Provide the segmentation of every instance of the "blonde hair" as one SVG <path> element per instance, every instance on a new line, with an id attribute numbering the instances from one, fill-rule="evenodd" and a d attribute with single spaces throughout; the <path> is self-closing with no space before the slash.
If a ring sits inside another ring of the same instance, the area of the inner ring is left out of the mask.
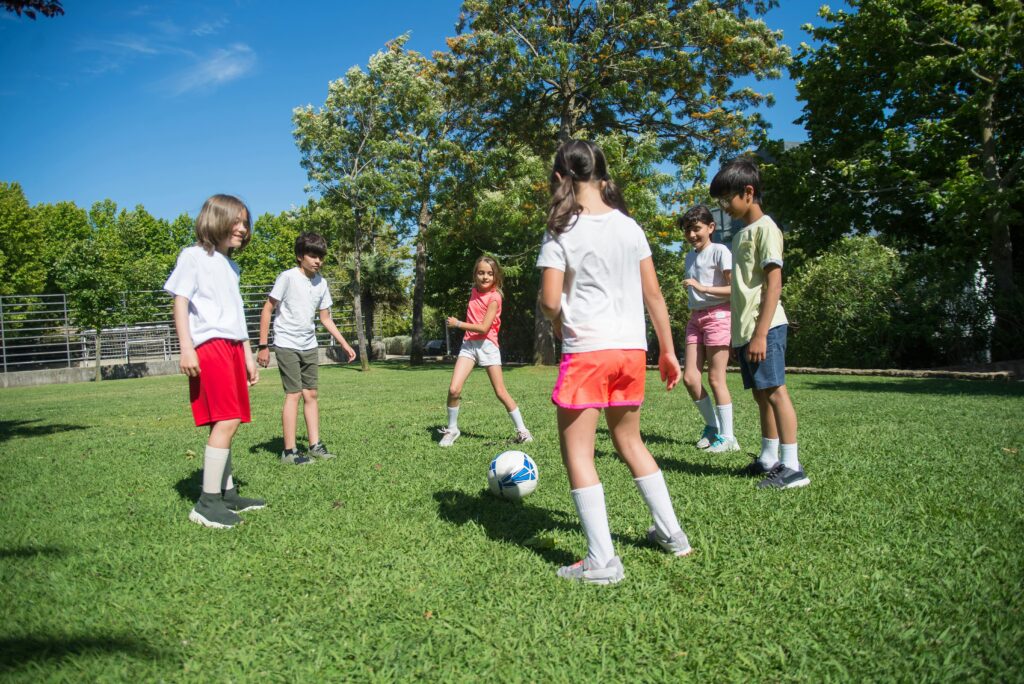
<path id="1" fill-rule="evenodd" d="M 486 263 L 491 266 L 494 278 L 494 283 L 492 289 L 498 292 L 503 298 L 502 286 L 503 288 L 503 272 L 499 264 L 493 257 L 486 255 L 481 255 L 474 263 L 472 274 L 474 285 L 475 286 L 476 273 L 478 265 L 482 262 Z"/>
<path id="2" fill-rule="evenodd" d="M 252 217 L 245 203 L 236 197 L 224 194 L 217 194 L 207 199 L 197 217 L 195 227 L 197 243 L 205 248 L 207 252 L 211 253 L 230 236 L 234 226 L 244 211 L 246 232 L 239 251 L 249 243 L 252 233 Z"/>

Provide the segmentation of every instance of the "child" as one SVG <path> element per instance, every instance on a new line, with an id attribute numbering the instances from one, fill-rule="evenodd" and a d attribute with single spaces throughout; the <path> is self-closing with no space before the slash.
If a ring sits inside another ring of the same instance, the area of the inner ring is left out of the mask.
<path id="1" fill-rule="evenodd" d="M 261 313 L 257 362 L 264 367 L 268 367 L 270 355 L 268 339 L 271 316 L 276 306 L 277 312 L 273 321 L 275 353 L 285 394 L 282 416 L 284 449 L 279 460 L 285 464 L 302 465 L 311 463 L 314 457 L 329 459 L 334 457 L 320 439 L 318 404 L 318 344 L 315 334 L 314 315 L 318 315 L 321 322 L 342 348 L 350 361 L 356 357 L 355 352 L 336 327 L 330 314 L 332 301 L 327 282 L 319 273 L 327 248 L 325 239 L 317 233 L 307 232 L 299 235 L 295 241 L 296 267 L 283 272 L 278 276 Z M 296 440 L 298 408 L 300 397 L 303 401 L 309 447 L 305 456 L 299 453 Z"/>
<path id="2" fill-rule="evenodd" d="M 180 346 L 180 368 L 189 378 L 191 408 L 196 426 L 210 425 L 210 433 L 204 456 L 202 492 L 189 517 L 191 521 L 211 528 L 231 528 L 242 521 L 236 513 L 264 508 L 264 500 L 240 497 L 233 480 L 230 446 L 239 424 L 251 422 L 248 386 L 258 383 L 258 370 L 252 356 L 239 286 L 239 267 L 229 256 L 247 245 L 251 236 L 250 214 L 244 203 L 232 196 L 217 194 L 205 201 L 196 221 L 196 245 L 183 249 L 164 287 L 172 295 L 175 326 Z"/>
<path id="3" fill-rule="evenodd" d="M 485 368 L 495 393 L 508 412 L 516 431 L 512 441 L 516 443 L 527 443 L 533 440 L 531 433 L 526 427 L 518 407 L 505 388 L 502 371 L 498 335 L 501 317 L 503 273 L 496 260 L 487 256 L 480 256 L 473 267 L 475 285 L 472 290 L 466 313 L 466 321 L 461 321 L 453 317 L 447 317 L 446 326 L 466 330 L 462 346 L 456 362 L 448 393 L 447 403 L 448 427 L 439 429 L 441 447 L 450 447 L 461 434 L 457 424 L 462 388 L 475 363 Z"/>
<path id="4" fill-rule="evenodd" d="M 595 144 L 583 141 L 568 141 L 557 150 L 550 181 L 552 195 L 546 232 L 537 264 L 542 270 L 541 308 L 562 340 L 562 360 L 551 400 L 556 404 L 562 456 L 567 470 L 572 495 L 589 547 L 585 559 L 556 571 L 561 578 L 595 584 L 610 584 L 624 579 L 623 566 L 613 547 L 602 488 L 594 463 L 595 432 L 602 408 L 616 449 L 632 472 L 637 487 L 655 520 L 646 537 L 677 556 L 687 556 L 692 549 L 678 521 L 662 474 L 640 435 L 640 409 L 644 396 L 647 344 L 644 311 L 645 303 L 660 345 L 659 369 L 669 391 L 678 383 L 681 372 L 675 355 L 668 314 L 643 230 L 627 215 L 623 197 L 608 175 L 604 154 Z"/>
<path id="5" fill-rule="evenodd" d="M 737 159 L 725 164 L 712 180 L 710 192 L 725 212 L 746 225 L 732 239 L 734 270 L 731 287 L 731 344 L 738 357 L 745 389 L 751 389 L 759 408 L 762 442 L 760 454 L 744 471 L 748 475 L 763 476 L 758 488 L 790 488 L 807 486 L 810 482 L 798 461 L 797 418 L 785 385 L 785 356 L 788 322 L 780 302 L 782 283 L 783 235 L 772 219 L 762 211 L 760 178 L 756 164 L 746 159 Z"/>
<path id="6" fill-rule="evenodd" d="M 704 431 L 696 446 L 714 453 L 736 451 L 740 448 L 734 436 L 731 397 L 725 380 L 730 348 L 730 312 L 729 303 L 732 263 L 731 253 L 725 245 L 711 242 L 711 236 L 716 226 L 709 209 L 701 204 L 687 211 L 677 223 L 694 250 L 686 253 L 684 285 L 688 287 L 688 307 L 691 313 L 686 329 L 686 348 L 683 381 L 691 397 L 705 421 Z M 717 406 L 713 407 L 700 379 L 706 358 L 708 363 L 708 378 Z"/>

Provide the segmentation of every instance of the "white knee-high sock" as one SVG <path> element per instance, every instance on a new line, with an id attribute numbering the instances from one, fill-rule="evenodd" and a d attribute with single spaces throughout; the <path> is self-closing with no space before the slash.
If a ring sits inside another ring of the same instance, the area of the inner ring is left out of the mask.
<path id="1" fill-rule="evenodd" d="M 456 406 L 456 407 L 447 407 L 448 419 L 448 429 L 453 430 L 458 429 L 458 416 L 460 407 Z"/>
<path id="2" fill-rule="evenodd" d="M 211 494 L 220 494 L 223 476 L 230 450 L 226 449 L 217 448 L 207 445 L 205 449 L 203 473 L 203 492 Z"/>
<path id="3" fill-rule="evenodd" d="M 226 491 L 232 489 L 234 486 L 232 474 L 232 463 L 230 449 L 225 464 L 224 471 L 222 477 L 222 483 L 221 488 Z"/>
<path id="4" fill-rule="evenodd" d="M 785 468 L 795 470 L 801 470 L 801 468 L 798 456 L 798 446 L 797 442 L 792 444 L 780 444 L 781 459 Z"/>
<path id="5" fill-rule="evenodd" d="M 720 425 L 719 432 L 723 437 L 730 438 L 734 437 L 733 430 L 733 409 L 732 404 L 720 405 L 716 406 L 716 410 Z"/>
<path id="6" fill-rule="evenodd" d="M 694 402 L 704 420 L 706 425 L 714 427 L 717 431 L 718 427 L 718 422 L 710 395 L 706 395 L 703 399 Z"/>
<path id="7" fill-rule="evenodd" d="M 778 463 L 779 440 L 762 437 L 762 445 L 758 460 L 763 466 L 770 467 Z"/>
<path id="8" fill-rule="evenodd" d="M 573 490 L 571 492 L 588 544 L 588 557 L 594 567 L 604 568 L 615 554 L 608 521 L 602 484 L 598 483 L 592 486 Z"/>
<path id="9" fill-rule="evenodd" d="M 651 512 L 658 535 L 663 539 L 668 539 L 675 533 L 681 529 L 676 516 L 662 472 L 659 470 L 649 475 L 634 479 L 637 488 Z"/>
<path id="10" fill-rule="evenodd" d="M 518 407 L 509 413 L 509 415 L 513 422 L 516 429 L 519 430 L 525 430 L 526 428 L 522 416 Z"/>

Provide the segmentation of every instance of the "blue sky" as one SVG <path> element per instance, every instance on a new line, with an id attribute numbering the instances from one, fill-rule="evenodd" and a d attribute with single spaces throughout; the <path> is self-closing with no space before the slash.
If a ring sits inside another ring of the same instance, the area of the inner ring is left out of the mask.
<path id="1" fill-rule="evenodd" d="M 31 204 L 71 200 L 85 208 L 106 197 L 129 209 L 141 203 L 152 215 L 172 219 L 184 211 L 194 216 L 206 197 L 218 191 L 236 194 L 246 200 L 255 215 L 280 212 L 305 202 L 307 181 L 292 136 L 291 112 L 296 106 L 323 104 L 329 83 L 354 65 L 362 65 L 389 40 L 407 31 L 412 35 L 407 47 L 425 53 L 442 49 L 458 18 L 461 0 L 319 1 L 295 4 L 260 0 L 129 2 L 65 0 L 65 16 L 32 21 L 0 10 L 0 181 L 20 182 Z M 805 140 L 804 129 L 792 122 L 801 114 L 793 82 L 787 79 L 760 85 L 777 96 L 777 105 L 765 111 L 774 138 Z M 799 26 L 816 20 L 816 2 L 783 0 L 784 7 L 772 9 L 764 19 L 771 28 L 783 30 L 783 42 L 794 48 L 807 37 Z"/>

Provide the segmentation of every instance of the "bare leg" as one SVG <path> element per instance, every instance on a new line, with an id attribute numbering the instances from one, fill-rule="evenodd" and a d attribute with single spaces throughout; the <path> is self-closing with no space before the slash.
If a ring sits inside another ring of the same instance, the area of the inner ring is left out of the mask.
<path id="1" fill-rule="evenodd" d="M 720 346 L 706 347 L 706 352 L 708 360 L 708 382 L 711 387 L 715 402 L 717 406 L 732 404 L 731 396 L 726 381 L 726 372 L 730 351 L 728 347 Z"/>
<path id="2" fill-rule="evenodd" d="M 644 477 L 660 470 L 643 441 L 640 432 L 640 407 L 610 407 L 605 410 L 607 423 L 616 449 L 629 468 L 634 478 Z"/>
<path id="3" fill-rule="evenodd" d="M 773 413 L 776 431 L 781 444 L 795 444 L 797 440 L 797 419 L 786 385 L 765 389 L 765 402 Z"/>
<path id="4" fill-rule="evenodd" d="M 594 463 L 594 446 L 599 410 L 595 408 L 576 410 L 559 407 L 557 413 L 561 450 L 571 489 L 579 489 L 596 485 L 600 483 Z"/>
<path id="5" fill-rule="evenodd" d="M 696 343 L 687 343 L 685 352 L 683 381 L 692 400 L 697 402 L 707 396 L 701 380 L 701 376 L 705 360 L 705 352 L 704 345 Z"/>
<path id="6" fill-rule="evenodd" d="M 282 412 L 282 422 L 284 446 L 285 450 L 290 450 L 296 448 L 297 419 L 298 411 L 298 404 L 302 393 L 287 393 L 285 396 L 284 406 Z"/>
<path id="7" fill-rule="evenodd" d="M 516 403 L 509 394 L 504 383 L 502 369 L 500 365 L 486 366 L 487 374 L 497 397 L 505 407 L 508 412 L 514 411 L 517 407 Z"/>
<path id="8" fill-rule="evenodd" d="M 318 393 L 317 389 L 302 389 L 304 417 L 307 429 L 307 434 L 309 445 L 317 444 L 320 440 L 319 429 L 318 398 Z"/>
<path id="9" fill-rule="evenodd" d="M 767 393 L 771 390 L 761 390 L 753 389 L 753 395 L 758 404 L 762 437 L 770 439 L 779 439 L 779 434 L 775 414 L 772 406 L 768 399 Z"/>
<path id="10" fill-rule="evenodd" d="M 466 380 L 474 367 L 475 361 L 467 357 L 459 357 L 456 361 L 448 392 L 447 406 L 451 408 L 459 407 L 462 389 Z"/>

